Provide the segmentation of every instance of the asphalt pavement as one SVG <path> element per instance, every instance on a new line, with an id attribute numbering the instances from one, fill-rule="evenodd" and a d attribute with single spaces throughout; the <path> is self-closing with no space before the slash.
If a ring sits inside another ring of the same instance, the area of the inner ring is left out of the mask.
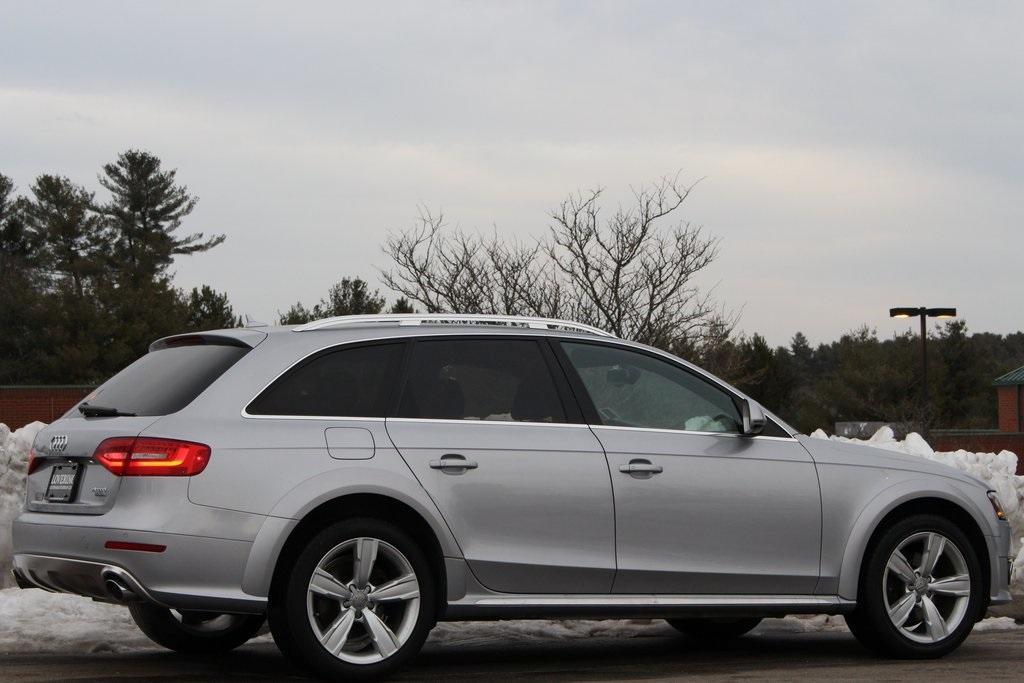
<path id="1" fill-rule="evenodd" d="M 511 641 L 494 640 L 468 643 L 428 643 L 419 657 L 391 680 L 539 680 L 550 681 L 667 680 L 693 679 L 708 680 L 824 680 L 1021 680 L 1024 675 L 1024 630 L 982 632 L 973 634 L 957 652 L 943 659 L 927 661 L 890 661 L 870 656 L 847 632 L 790 633 L 761 628 L 743 639 L 711 647 L 673 635 L 626 638 L 601 637 L 572 639 L 539 638 Z M 66 655 L 16 654 L 0 655 L 0 679 L 6 683 L 37 681 L 117 681 L 302 680 L 305 675 L 290 665 L 271 644 L 262 641 L 216 657 L 188 657 L 160 651 Z"/>

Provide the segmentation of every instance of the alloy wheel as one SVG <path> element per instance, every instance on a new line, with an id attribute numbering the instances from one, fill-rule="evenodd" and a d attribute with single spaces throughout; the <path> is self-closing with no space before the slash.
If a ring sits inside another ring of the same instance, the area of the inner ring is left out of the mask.
<path id="1" fill-rule="evenodd" d="M 419 613 L 420 589 L 418 580 L 410 562 L 395 546 L 376 538 L 362 537 L 345 541 L 331 549 L 316 565 L 307 587 L 307 611 L 313 633 L 328 652 L 347 663 L 370 664 L 387 659 L 405 644 L 414 630 Z"/>
<path id="2" fill-rule="evenodd" d="M 884 574 L 882 590 L 889 619 L 904 637 L 918 643 L 933 644 L 943 640 L 960 626 L 967 612 L 971 594 L 971 578 L 967 563 L 962 552 L 948 537 L 936 532 L 924 531 L 911 534 L 897 546 L 889 557 Z"/>

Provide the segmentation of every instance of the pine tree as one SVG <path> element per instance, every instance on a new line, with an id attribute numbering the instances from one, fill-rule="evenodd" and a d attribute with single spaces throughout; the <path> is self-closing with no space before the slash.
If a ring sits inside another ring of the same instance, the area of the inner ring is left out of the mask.
<path id="1" fill-rule="evenodd" d="M 935 406 L 938 425 L 949 428 L 986 426 L 984 420 L 973 414 L 978 409 L 984 414 L 986 406 L 978 404 L 979 389 L 983 390 L 984 404 L 993 403 L 988 385 L 994 377 L 986 378 L 982 372 L 977 357 L 973 352 L 967 332 L 966 320 L 952 320 L 939 330 L 937 344 L 940 363 L 936 373 L 938 382 L 932 384 L 940 390 L 935 392 Z"/>
<path id="2" fill-rule="evenodd" d="M 198 199 L 189 194 L 187 187 L 176 183 L 176 170 L 163 170 L 159 158 L 145 151 L 129 150 L 120 155 L 115 162 L 104 165 L 98 182 L 112 194 L 110 201 L 98 208 L 105 218 L 108 237 L 112 245 L 114 265 L 127 276 L 126 284 L 137 285 L 144 282 L 151 282 L 164 275 L 176 256 L 206 251 L 224 242 L 225 235 L 215 235 L 207 239 L 202 232 L 180 237 L 175 235 L 182 222 L 196 207 Z"/>
<path id="3" fill-rule="evenodd" d="M 299 325 L 307 323 L 314 319 L 314 315 L 312 311 L 308 309 L 300 302 L 296 302 L 284 313 L 278 313 L 278 321 L 280 325 Z"/>
<path id="4" fill-rule="evenodd" d="M 39 350 L 38 329 L 45 318 L 42 282 L 35 267 L 38 245 L 34 235 L 27 228 L 24 219 L 26 200 L 16 196 L 13 180 L 0 173 L 0 384 L 26 383 L 38 380 L 35 374 Z"/>
<path id="5" fill-rule="evenodd" d="M 226 293 L 220 293 L 204 284 L 201 288 L 193 288 L 187 297 L 187 326 L 190 330 L 199 331 L 230 328 L 239 326 L 241 321 L 235 315 Z"/>
<path id="6" fill-rule="evenodd" d="M 176 256 L 204 252 L 224 242 L 223 234 L 206 238 L 202 232 L 180 237 L 176 234 L 183 221 L 196 207 L 198 199 L 177 183 L 175 170 L 164 170 L 159 158 L 145 151 L 128 150 L 103 167 L 98 182 L 112 195 L 107 202 L 95 207 L 103 219 L 105 235 L 109 246 L 109 277 L 98 283 L 96 295 L 116 334 L 106 340 L 99 372 L 110 374 L 144 354 L 152 340 L 187 329 L 189 315 L 188 304 L 170 281 L 168 270 Z"/>
<path id="7" fill-rule="evenodd" d="M 809 343 L 807 338 L 802 332 L 798 331 L 794 335 L 791 340 L 790 349 L 791 354 L 795 362 L 798 371 L 805 371 L 809 370 L 813 357 L 813 350 Z"/>
<path id="8" fill-rule="evenodd" d="M 26 204 L 25 215 L 26 224 L 39 245 L 38 265 L 53 276 L 59 286 L 61 280 L 68 282 L 75 296 L 81 298 L 85 292 L 86 280 L 101 271 L 99 256 L 103 245 L 100 217 L 92 212 L 93 194 L 62 176 L 42 175 L 37 178 L 31 189 L 33 199 Z"/>
<path id="9" fill-rule="evenodd" d="M 377 290 L 370 292 L 368 284 L 360 278 L 350 278 L 346 277 L 331 287 L 326 300 L 322 300 L 314 309 L 315 318 L 347 315 L 368 314 L 378 314 L 383 308 L 386 301 Z"/>
<path id="10" fill-rule="evenodd" d="M 370 291 L 368 283 L 360 278 L 345 277 L 330 288 L 327 299 L 322 299 L 311 308 L 307 308 L 300 302 L 294 303 L 286 313 L 279 313 L 279 324 L 284 325 L 303 324 L 312 320 L 336 316 L 381 313 L 387 301 L 378 290 Z"/>
<path id="11" fill-rule="evenodd" d="M 14 195 L 15 186 L 12 179 L 0 173 L 0 288 L 9 283 L 7 277 L 17 269 L 23 270 L 35 265 L 38 252 L 38 239 L 27 227 L 25 217 L 27 201 L 23 198 Z"/>
<path id="12" fill-rule="evenodd" d="M 411 301 L 405 297 L 399 297 L 390 308 L 390 313 L 397 314 L 411 314 L 416 312 L 414 307 Z"/>

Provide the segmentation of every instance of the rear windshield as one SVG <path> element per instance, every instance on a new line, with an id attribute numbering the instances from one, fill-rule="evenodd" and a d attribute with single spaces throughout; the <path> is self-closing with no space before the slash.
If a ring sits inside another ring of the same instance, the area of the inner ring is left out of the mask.
<path id="1" fill-rule="evenodd" d="M 191 402 L 230 367 L 249 351 L 248 347 L 213 344 L 200 344 L 165 348 L 148 353 L 111 378 L 87 399 L 91 405 L 107 407 L 142 416 L 161 416 L 176 412 Z"/>

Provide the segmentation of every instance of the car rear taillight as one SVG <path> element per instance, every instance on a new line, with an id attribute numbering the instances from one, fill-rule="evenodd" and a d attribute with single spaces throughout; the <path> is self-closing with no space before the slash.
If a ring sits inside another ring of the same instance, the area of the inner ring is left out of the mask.
<path id="1" fill-rule="evenodd" d="M 94 458 L 108 470 L 118 476 L 193 476 L 203 471 L 209 461 L 210 448 L 203 444 L 172 439 L 145 437 L 115 437 L 101 441 L 94 454 Z"/>
<path id="2" fill-rule="evenodd" d="M 40 461 L 33 447 L 29 452 L 28 457 L 27 474 L 32 474 L 36 469 L 40 463 Z"/>

